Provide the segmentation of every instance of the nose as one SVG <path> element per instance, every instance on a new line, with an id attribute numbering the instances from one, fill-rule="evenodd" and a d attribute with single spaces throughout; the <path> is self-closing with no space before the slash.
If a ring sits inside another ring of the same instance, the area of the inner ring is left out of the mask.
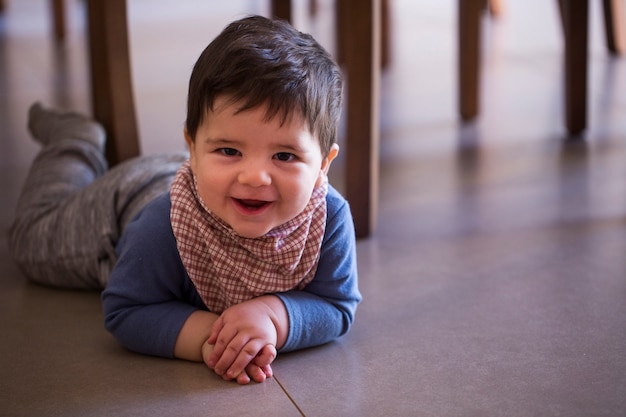
<path id="1" fill-rule="evenodd" d="M 246 163 L 239 173 L 238 178 L 239 183 L 245 185 L 253 187 L 257 187 L 266 186 L 271 184 L 271 176 L 267 166 L 261 162 L 251 162 Z"/>

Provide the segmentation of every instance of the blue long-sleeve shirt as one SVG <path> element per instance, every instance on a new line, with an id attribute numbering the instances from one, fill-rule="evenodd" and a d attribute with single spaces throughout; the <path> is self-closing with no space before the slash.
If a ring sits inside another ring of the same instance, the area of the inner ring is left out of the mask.
<path id="1" fill-rule="evenodd" d="M 180 259 L 170 221 L 170 194 L 164 194 L 147 205 L 126 229 L 116 248 L 118 258 L 102 297 L 106 327 L 123 346 L 137 352 L 158 356 L 173 357 L 174 347 L 179 333 L 185 321 L 196 310 L 208 310 L 188 275 Z M 357 306 L 361 299 L 358 284 L 356 261 L 356 247 L 352 217 L 346 200 L 330 185 L 327 197 L 327 222 L 317 271 L 313 280 L 302 290 L 293 290 L 276 294 L 285 304 L 289 320 L 289 331 L 287 339 L 281 351 L 289 351 L 322 344 L 348 333 L 354 319 Z"/>

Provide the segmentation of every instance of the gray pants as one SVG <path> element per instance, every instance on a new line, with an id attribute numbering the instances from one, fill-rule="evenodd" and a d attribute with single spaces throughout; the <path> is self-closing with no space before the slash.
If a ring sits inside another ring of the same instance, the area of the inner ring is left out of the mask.
<path id="1" fill-rule="evenodd" d="M 28 279 L 41 284 L 62 288 L 83 289 L 104 289 L 116 259 L 114 248 L 129 221 L 152 199 L 169 190 L 174 174 L 187 157 L 186 153 L 139 157 L 120 164 L 109 170 L 101 150 L 93 144 L 79 139 L 59 138 L 44 146 L 34 161 L 17 204 L 16 217 L 9 234 L 9 249 L 13 258 Z"/>

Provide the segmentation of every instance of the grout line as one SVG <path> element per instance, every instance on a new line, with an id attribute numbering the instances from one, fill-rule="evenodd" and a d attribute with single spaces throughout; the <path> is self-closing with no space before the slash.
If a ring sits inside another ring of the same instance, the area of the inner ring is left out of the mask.
<path id="1" fill-rule="evenodd" d="M 298 411 L 302 417 L 306 417 L 306 416 L 303 411 L 298 405 L 295 400 L 287 391 L 283 385 L 275 375 L 274 374 L 273 378 L 282 390 Z"/>

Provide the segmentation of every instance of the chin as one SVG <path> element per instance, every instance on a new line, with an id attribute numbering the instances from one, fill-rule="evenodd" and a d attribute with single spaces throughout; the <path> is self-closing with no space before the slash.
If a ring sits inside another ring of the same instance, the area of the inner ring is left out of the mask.
<path id="1" fill-rule="evenodd" d="M 271 229 L 270 230 L 260 229 L 253 230 L 247 229 L 243 230 L 239 229 L 235 229 L 235 232 L 240 236 L 246 238 L 253 239 L 261 237 L 267 234 Z"/>

